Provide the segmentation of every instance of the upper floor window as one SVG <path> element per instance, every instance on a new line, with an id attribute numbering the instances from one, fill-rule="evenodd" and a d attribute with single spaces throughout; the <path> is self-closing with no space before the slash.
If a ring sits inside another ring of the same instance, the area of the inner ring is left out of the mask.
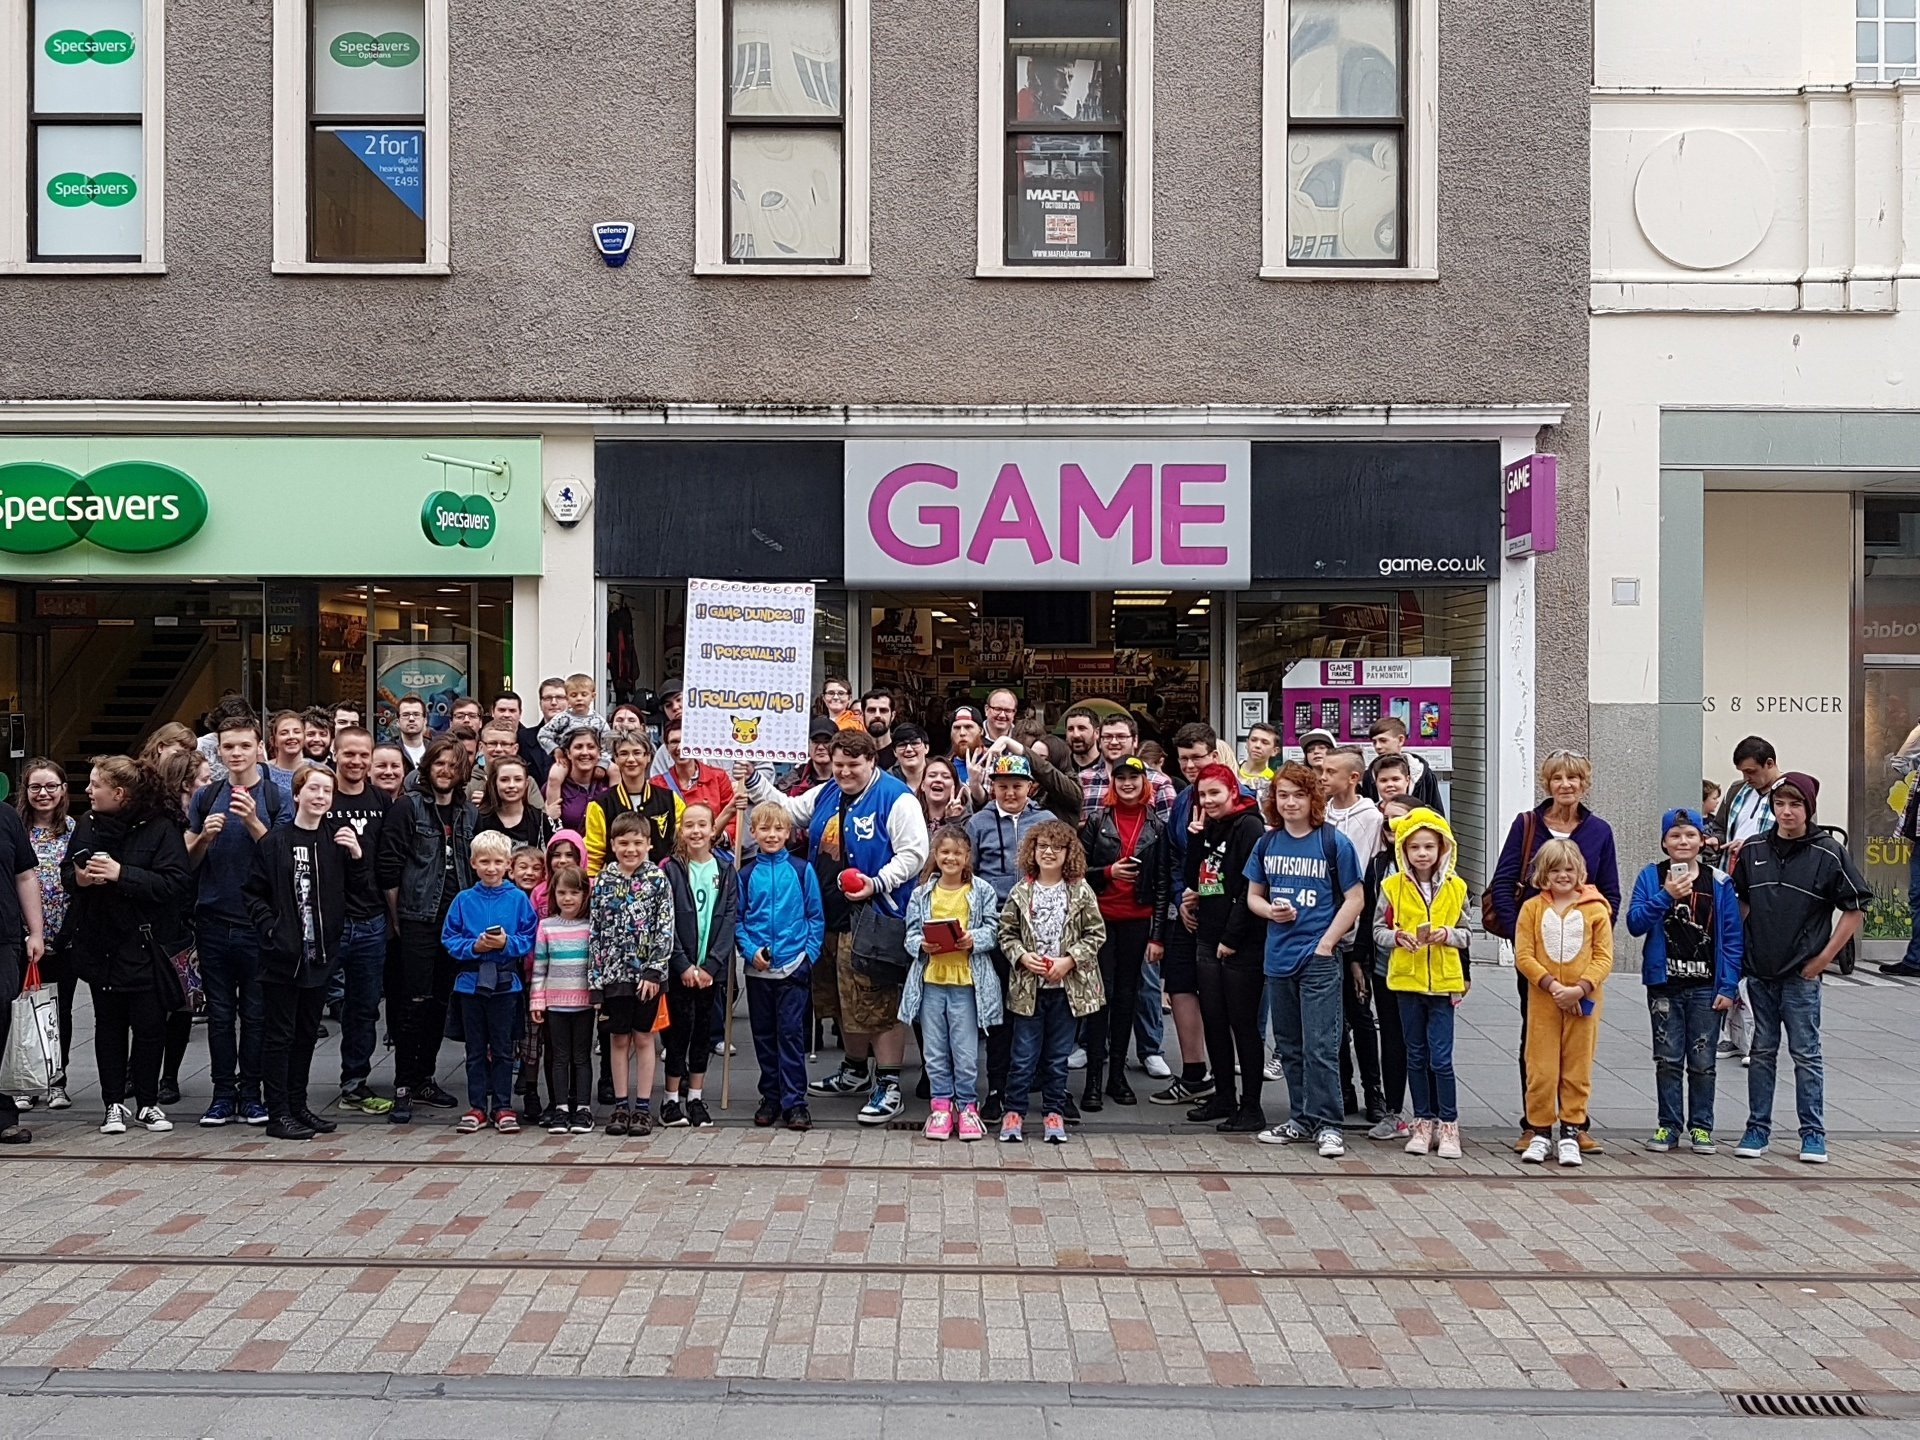
<path id="1" fill-rule="evenodd" d="M 1437 0 L 1268 0 L 1267 109 L 1267 210 L 1265 274 L 1431 270 L 1437 165 L 1433 83 L 1437 68 Z"/>
<path id="2" fill-rule="evenodd" d="M 1137 278 L 1151 271 L 1151 0 L 985 0 L 982 12 L 982 84 L 980 274 L 1086 273 L 1092 267 Z"/>
<path id="3" fill-rule="evenodd" d="M 449 257 L 446 41 L 448 0 L 276 0 L 276 270 L 288 271 L 388 270 L 409 273 L 444 270 Z"/>
<path id="4" fill-rule="evenodd" d="M 161 240 L 159 200 L 162 154 L 159 98 L 164 27 L 161 0 L 5 0 L 0 0 L 0 34 L 9 40 L 0 59 L 0 96 L 17 96 L 0 120 L 0 266 L 10 270 L 112 267 L 158 268 Z M 24 195 L 24 207 L 8 203 Z"/>
<path id="5" fill-rule="evenodd" d="M 696 270 L 702 273 L 754 273 L 775 268 L 789 274 L 863 274 L 867 265 L 867 113 L 868 0 L 699 0 L 700 117 L 697 150 Z"/>
<path id="6" fill-rule="evenodd" d="M 1916 34 L 1916 0 L 1855 0 L 1856 80 L 1866 82 L 1920 78 L 1920 54 Z"/>

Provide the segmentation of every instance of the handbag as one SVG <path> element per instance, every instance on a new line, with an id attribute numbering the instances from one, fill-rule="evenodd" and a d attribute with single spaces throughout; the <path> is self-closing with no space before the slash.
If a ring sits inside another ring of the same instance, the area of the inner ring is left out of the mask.
<path id="1" fill-rule="evenodd" d="M 187 1011 L 189 1004 L 185 984 L 172 956 L 163 949 L 155 938 L 151 924 L 142 924 L 139 928 L 141 943 L 148 958 L 155 989 L 163 1009 L 169 1013 Z"/>
<path id="2" fill-rule="evenodd" d="M 851 905 L 850 961 L 855 972 L 875 985 L 884 987 L 904 984 L 911 963 L 905 945 L 906 925 L 904 918 L 894 916 L 872 901 Z"/>
<path id="3" fill-rule="evenodd" d="M 62 1071 L 60 1038 L 56 996 L 52 988 L 43 986 L 36 961 L 28 965 L 21 994 L 11 1004 L 9 1033 L 4 1055 L 0 1060 L 0 1093 L 31 1094 L 47 1091 L 59 1078 Z"/>
<path id="4" fill-rule="evenodd" d="M 179 978 L 187 1002 L 181 1008 L 194 1014 L 203 1014 L 206 1009 L 206 994 L 196 944 L 190 943 L 170 956 L 171 963 Z"/>
<path id="5" fill-rule="evenodd" d="M 1513 931 L 1501 921 L 1494 903 L 1494 886 L 1490 883 L 1482 894 L 1480 903 L 1482 926 L 1487 933 L 1503 940 L 1513 941 Z M 1530 810 L 1523 814 L 1523 837 L 1520 868 L 1521 878 L 1515 885 L 1516 903 L 1525 885 L 1536 843 L 1536 815 Z"/>

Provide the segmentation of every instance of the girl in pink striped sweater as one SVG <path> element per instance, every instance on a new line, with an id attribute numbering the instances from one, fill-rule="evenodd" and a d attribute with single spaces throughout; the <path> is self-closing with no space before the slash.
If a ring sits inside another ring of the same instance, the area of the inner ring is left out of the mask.
<path id="1" fill-rule="evenodd" d="M 531 1014 L 536 1023 L 545 1020 L 548 1046 L 553 1057 L 551 1072 L 554 1103 L 548 1123 L 549 1134 L 589 1133 L 595 1121 L 588 1103 L 591 1095 L 595 1005 L 587 980 L 589 936 L 588 885 L 584 872 L 576 866 L 560 865 L 549 876 L 548 889 L 555 914 L 540 921 L 532 959 Z"/>

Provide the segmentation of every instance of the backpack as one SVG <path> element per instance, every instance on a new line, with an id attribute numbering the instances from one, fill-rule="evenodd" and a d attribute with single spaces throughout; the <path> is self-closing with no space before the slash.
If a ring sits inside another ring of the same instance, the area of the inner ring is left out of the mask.
<path id="1" fill-rule="evenodd" d="M 231 795 L 233 788 L 230 779 L 224 777 L 195 792 L 189 807 L 189 821 L 198 820 L 195 830 L 202 829 L 224 787 L 227 795 Z M 264 770 L 260 784 L 264 787 L 261 810 L 263 822 L 270 831 L 274 827 L 280 815 L 280 788 Z M 201 857 L 195 857 L 196 864 L 205 856 L 203 851 Z M 202 796 L 209 797 L 202 803 Z"/>
<path id="2" fill-rule="evenodd" d="M 1536 813 L 1529 809 L 1523 815 L 1523 835 L 1520 870 L 1521 878 L 1515 885 L 1515 900 L 1523 888 L 1537 842 Z M 1501 922 L 1494 904 L 1494 886 L 1490 883 L 1481 896 L 1481 917 L 1483 929 L 1489 934 L 1501 939 L 1510 941 L 1514 938 L 1512 930 Z"/>

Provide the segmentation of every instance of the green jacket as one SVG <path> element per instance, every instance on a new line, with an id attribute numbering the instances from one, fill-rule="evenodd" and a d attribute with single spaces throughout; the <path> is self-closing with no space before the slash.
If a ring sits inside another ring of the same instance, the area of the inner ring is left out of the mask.
<path id="1" fill-rule="evenodd" d="M 1098 954 L 1106 939 L 1106 928 L 1093 891 L 1083 879 L 1070 882 L 1067 921 L 1062 948 L 1076 963 L 1063 982 L 1072 1014 L 1079 1018 L 1099 1011 L 1106 1002 L 1098 964 Z M 1035 1014 L 1039 977 L 1022 966 L 1023 957 L 1038 952 L 1031 921 L 1032 880 L 1023 879 L 1016 884 L 1000 914 L 997 945 L 1012 967 L 1005 1007 L 1010 1014 L 1029 1016 Z"/>

